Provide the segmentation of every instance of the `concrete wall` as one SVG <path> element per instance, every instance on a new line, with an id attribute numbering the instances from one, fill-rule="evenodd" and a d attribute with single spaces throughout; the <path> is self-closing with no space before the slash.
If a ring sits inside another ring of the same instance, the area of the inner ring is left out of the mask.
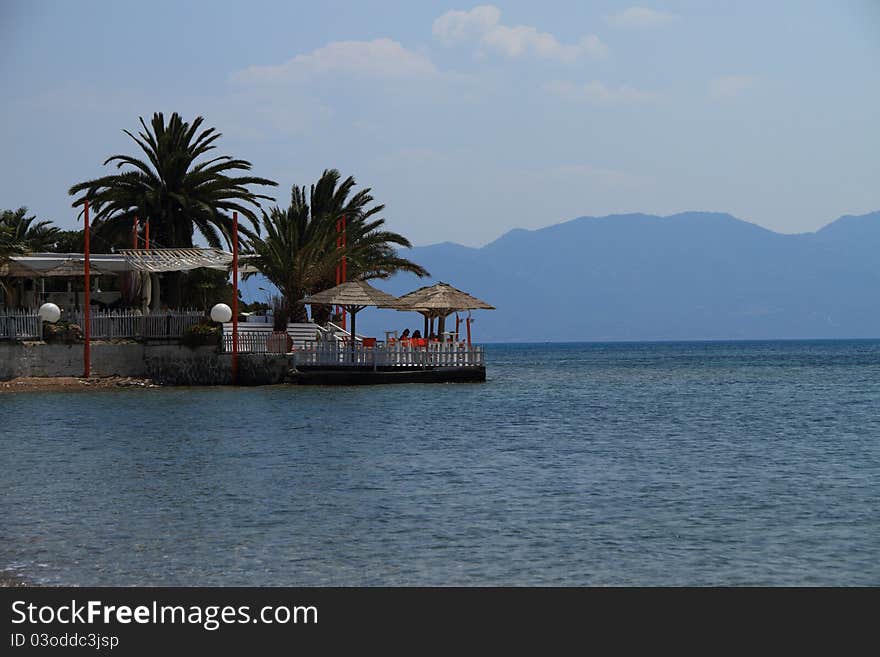
<path id="1" fill-rule="evenodd" d="M 48 377 L 59 376 L 81 376 L 83 372 L 83 344 L 47 344 L 32 342 L 30 343 L 0 343 L 0 379 L 8 379 L 20 376 Z M 144 345 L 136 343 L 125 343 L 113 344 L 95 342 L 91 347 L 92 375 L 97 376 L 108 376 L 113 375 L 139 377 L 145 376 Z"/>
<path id="2" fill-rule="evenodd" d="M 217 353 L 216 347 L 200 347 L 192 348 L 175 345 L 146 345 L 138 343 L 116 343 L 94 342 L 91 346 L 91 376 L 117 376 L 151 378 L 157 382 L 172 385 L 211 385 L 231 383 L 231 355 Z M 0 343 L 0 380 L 24 376 L 42 377 L 81 376 L 83 372 L 83 344 L 70 345 L 35 343 Z M 281 355 L 241 354 L 239 358 L 239 384 L 250 385 L 280 383 L 284 381 L 289 369 L 288 357 Z"/>

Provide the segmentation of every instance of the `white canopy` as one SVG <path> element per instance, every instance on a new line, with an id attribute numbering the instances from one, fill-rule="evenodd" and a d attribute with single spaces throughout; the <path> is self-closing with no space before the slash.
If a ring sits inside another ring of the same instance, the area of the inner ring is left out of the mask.
<path id="1" fill-rule="evenodd" d="M 232 260 L 232 254 L 217 248 L 182 248 L 178 249 L 128 249 L 110 254 L 90 254 L 90 271 L 94 274 L 117 274 L 134 271 L 145 272 L 185 271 L 203 267 L 224 270 L 228 268 Z M 0 275 L 18 277 L 79 276 L 84 274 L 84 255 L 80 253 L 34 253 L 21 256 L 12 256 L 7 264 L 0 266 Z"/>

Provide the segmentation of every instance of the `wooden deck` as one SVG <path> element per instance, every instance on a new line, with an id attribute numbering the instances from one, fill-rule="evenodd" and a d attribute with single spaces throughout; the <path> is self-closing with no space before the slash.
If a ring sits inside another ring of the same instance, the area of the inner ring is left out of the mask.
<path id="1" fill-rule="evenodd" d="M 486 381 L 485 351 L 482 346 L 452 341 L 423 343 L 415 347 L 412 342 L 396 341 L 386 343 L 358 335 L 352 349 L 351 337 L 338 331 L 328 331 L 313 324 L 289 324 L 287 333 L 274 333 L 269 325 L 244 323 L 239 325 L 238 353 L 287 354 L 291 367 L 290 381 L 300 384 L 325 385 L 355 385 L 397 383 L 479 382 Z M 231 324 L 224 324 L 222 350 L 228 354 L 232 349 Z"/>
<path id="2" fill-rule="evenodd" d="M 375 368 L 361 366 L 357 367 L 312 367 L 304 366 L 292 371 L 288 378 L 289 382 L 304 385 L 362 385 L 408 383 L 477 383 L 486 381 L 486 370 L 484 366 L 416 368 Z"/>

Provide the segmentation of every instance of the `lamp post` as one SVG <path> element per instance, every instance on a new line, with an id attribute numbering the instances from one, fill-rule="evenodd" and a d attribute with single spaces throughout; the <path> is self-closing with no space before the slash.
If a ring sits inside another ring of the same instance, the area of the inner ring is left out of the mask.
<path id="1" fill-rule="evenodd" d="M 42 339 L 42 322 L 45 322 L 53 324 L 57 322 L 60 318 L 61 314 L 60 308 L 54 303 L 43 303 L 38 310 L 38 315 L 41 319 L 40 334 Z"/>
<path id="2" fill-rule="evenodd" d="M 53 303 L 44 303 L 39 307 L 38 314 L 42 321 L 49 323 L 56 323 L 60 318 L 61 312 L 59 307 Z"/>
<path id="3" fill-rule="evenodd" d="M 229 306 L 223 303 L 218 303 L 211 308 L 210 313 L 210 318 L 214 321 L 223 324 L 230 321 L 233 316 L 233 311 Z M 233 384 L 235 381 L 235 371 L 234 367 L 236 354 L 233 352 Z M 224 351 L 226 347 L 225 342 L 225 337 L 221 329 L 221 337 Z"/>
<path id="4" fill-rule="evenodd" d="M 216 322 L 221 323 L 230 322 L 232 315 L 232 311 L 228 305 L 221 303 L 219 303 L 211 308 L 210 315 L 211 319 Z"/>

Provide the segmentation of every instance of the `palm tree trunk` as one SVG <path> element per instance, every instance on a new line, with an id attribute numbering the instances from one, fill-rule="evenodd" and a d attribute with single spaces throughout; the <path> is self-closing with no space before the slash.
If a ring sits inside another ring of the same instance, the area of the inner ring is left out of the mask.
<path id="1" fill-rule="evenodd" d="M 312 304 L 312 320 L 319 325 L 325 325 L 330 320 L 331 310 L 331 306 L 318 304 Z"/>
<path id="2" fill-rule="evenodd" d="M 296 303 L 293 307 L 289 314 L 290 321 L 294 323 L 303 323 L 308 322 L 308 315 L 304 304 Z"/>

